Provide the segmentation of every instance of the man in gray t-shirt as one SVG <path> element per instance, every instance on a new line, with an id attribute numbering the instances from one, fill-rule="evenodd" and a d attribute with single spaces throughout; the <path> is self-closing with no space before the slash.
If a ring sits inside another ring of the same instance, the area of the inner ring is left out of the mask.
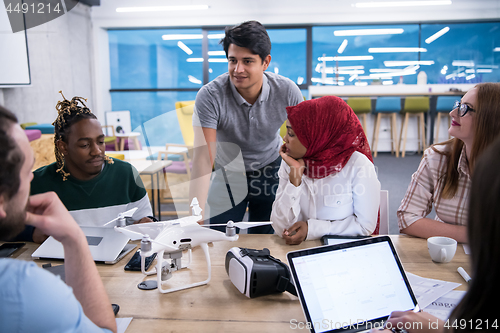
<path id="1" fill-rule="evenodd" d="M 282 139 L 279 135 L 279 129 L 286 119 L 286 107 L 296 105 L 304 99 L 295 82 L 276 74 L 265 72 L 271 60 L 271 43 L 265 28 L 257 21 L 249 21 L 231 28 L 226 28 L 226 36 L 222 41 L 228 60 L 228 72 L 218 77 L 200 89 L 196 98 L 193 122 L 195 133 L 195 146 L 190 196 L 198 198 L 203 209 L 206 200 L 210 208 L 210 214 L 204 218 L 210 217 L 210 223 L 225 223 L 229 220 L 241 221 L 248 206 L 250 221 L 269 221 L 271 211 L 278 183 L 277 171 L 280 165 L 279 149 L 282 144 Z M 248 230 L 255 233 L 273 233 L 270 225 Z M 215 166 L 215 172 L 208 192 L 212 164 Z"/>

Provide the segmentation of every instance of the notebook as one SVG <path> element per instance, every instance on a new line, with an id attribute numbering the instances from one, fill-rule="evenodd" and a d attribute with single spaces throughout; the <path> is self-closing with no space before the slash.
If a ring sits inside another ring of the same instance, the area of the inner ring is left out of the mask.
<path id="1" fill-rule="evenodd" d="M 414 310 L 417 306 L 417 302 L 391 240 L 388 236 L 380 236 L 333 245 L 319 247 L 290 252 L 287 256 L 302 308 L 304 312 L 307 322 L 299 326 L 309 328 L 311 332 L 356 332 L 381 327 L 392 311 Z M 301 320 L 297 318 L 297 325 Z"/>
<path id="2" fill-rule="evenodd" d="M 113 264 L 117 262 L 137 246 L 133 244 L 128 244 L 129 238 L 122 233 L 118 232 L 113 228 L 103 227 L 90 227 L 80 226 L 86 236 L 92 256 L 95 261 L 101 261 L 107 264 Z M 50 236 L 46 241 L 42 243 L 32 255 L 33 258 L 41 258 L 64 259 L 64 250 L 62 244 Z"/>

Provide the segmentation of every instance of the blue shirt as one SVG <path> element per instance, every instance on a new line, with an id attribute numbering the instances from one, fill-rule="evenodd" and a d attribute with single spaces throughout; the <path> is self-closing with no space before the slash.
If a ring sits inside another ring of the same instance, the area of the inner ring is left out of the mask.
<path id="1" fill-rule="evenodd" d="M 39 333 L 48 332 L 112 332 L 95 325 L 84 313 L 80 304 L 74 295 L 71 288 L 50 272 L 40 268 L 34 263 L 11 259 L 0 259 L 0 332 L 16 333 L 21 332 L 35 332 Z"/>

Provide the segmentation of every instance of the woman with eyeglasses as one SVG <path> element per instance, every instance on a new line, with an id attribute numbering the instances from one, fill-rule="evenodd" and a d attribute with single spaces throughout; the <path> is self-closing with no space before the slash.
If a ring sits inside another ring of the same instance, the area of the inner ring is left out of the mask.
<path id="1" fill-rule="evenodd" d="M 424 238 L 435 236 L 444 236 L 453 238 L 460 242 L 466 243 L 467 239 L 466 224 L 467 226 L 469 193 L 471 178 L 475 162 L 487 146 L 491 144 L 500 133 L 500 83 L 480 83 L 466 93 L 461 100 L 456 102 L 450 114 L 452 121 L 449 133 L 453 138 L 445 142 L 435 144 L 425 151 L 418 169 L 413 175 L 407 191 L 397 212 L 399 227 L 402 233 Z M 431 213 L 433 206 L 436 213 L 435 219 L 426 217 Z"/>

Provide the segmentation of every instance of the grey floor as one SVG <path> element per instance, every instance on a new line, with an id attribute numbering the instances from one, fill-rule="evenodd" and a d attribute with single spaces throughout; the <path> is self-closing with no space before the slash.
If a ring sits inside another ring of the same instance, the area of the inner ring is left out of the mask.
<path id="1" fill-rule="evenodd" d="M 414 153 L 408 152 L 404 158 L 397 158 L 389 153 L 379 153 L 374 162 L 382 190 L 388 190 L 389 194 L 389 234 L 398 234 L 399 230 L 397 220 L 396 212 L 406 191 L 412 175 L 417 169 L 421 159 L 422 155 Z M 162 204 L 162 211 L 171 211 L 175 209 L 173 204 Z M 162 216 L 162 220 L 167 220 L 177 218 L 176 216 Z M 185 208 L 187 209 L 187 204 Z"/>
<path id="2" fill-rule="evenodd" d="M 396 212 L 407 189 L 412 175 L 417 169 L 423 154 L 410 153 L 406 153 L 405 158 L 397 158 L 389 153 L 379 153 L 374 162 L 382 190 L 388 190 L 389 194 L 389 234 L 398 234 L 399 230 L 397 220 Z"/>

